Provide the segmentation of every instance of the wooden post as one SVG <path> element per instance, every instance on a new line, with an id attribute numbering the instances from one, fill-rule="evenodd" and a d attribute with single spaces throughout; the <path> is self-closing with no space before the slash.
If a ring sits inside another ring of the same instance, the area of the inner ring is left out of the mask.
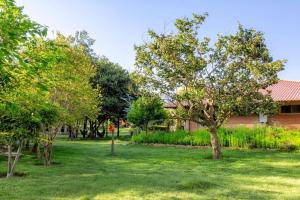
<path id="1" fill-rule="evenodd" d="M 109 130 L 112 135 L 112 139 L 111 152 L 112 157 L 114 154 L 115 149 L 114 148 L 114 132 L 115 130 L 113 125 L 111 124 L 109 124 Z"/>
<path id="2" fill-rule="evenodd" d="M 111 152 L 112 157 L 114 154 L 114 132 L 112 132 L 112 139 Z"/>

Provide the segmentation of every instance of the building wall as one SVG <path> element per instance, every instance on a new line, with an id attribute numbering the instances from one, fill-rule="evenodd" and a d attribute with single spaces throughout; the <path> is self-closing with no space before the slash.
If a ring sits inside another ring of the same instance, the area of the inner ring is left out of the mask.
<path id="1" fill-rule="evenodd" d="M 192 121 L 187 120 L 185 121 L 184 130 L 189 131 L 194 131 L 199 129 L 200 127 L 201 129 L 201 125 L 197 123 Z"/>
<path id="2" fill-rule="evenodd" d="M 257 115 L 253 115 L 249 116 L 233 116 L 229 118 L 225 125 L 225 126 L 230 127 L 234 127 L 240 125 L 248 127 L 251 127 L 255 125 L 259 124 L 259 116 Z"/>
<path id="3" fill-rule="evenodd" d="M 271 125 L 277 125 L 285 127 L 291 129 L 300 129 L 300 113 L 294 114 L 296 113 L 291 113 L 293 114 L 282 114 L 271 116 L 268 120 Z"/>
<path id="4" fill-rule="evenodd" d="M 294 114 L 278 114 L 273 116 L 269 116 L 268 119 L 268 124 L 270 125 L 281 126 L 290 129 L 300 129 L 300 113 Z M 260 124 L 258 115 L 253 115 L 249 116 L 234 116 L 229 119 L 226 124 L 226 126 L 231 127 L 237 126 L 240 125 L 250 127 L 254 127 L 252 126 Z"/>
<path id="5" fill-rule="evenodd" d="M 290 129 L 300 129 L 300 113 L 294 114 L 278 114 L 273 116 L 269 116 L 268 119 L 268 124 L 270 125 L 281 126 Z M 226 122 L 225 126 L 228 127 L 244 126 L 248 127 L 252 127 L 256 125 L 260 124 L 258 115 L 252 115 L 250 116 L 233 116 Z M 194 122 L 190 122 L 187 120 L 184 127 L 186 131 L 193 131 L 198 129 L 202 126 Z"/>

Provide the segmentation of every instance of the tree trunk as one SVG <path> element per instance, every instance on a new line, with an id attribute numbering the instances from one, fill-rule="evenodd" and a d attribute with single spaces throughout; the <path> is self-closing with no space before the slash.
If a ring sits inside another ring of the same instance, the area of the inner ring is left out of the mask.
<path id="1" fill-rule="evenodd" d="M 121 137 L 120 136 L 120 118 L 117 118 L 118 122 L 117 120 L 117 138 Z"/>
<path id="2" fill-rule="evenodd" d="M 49 148 L 49 144 L 46 144 L 44 148 L 44 166 L 46 166 L 46 167 L 50 165 L 50 155 Z"/>
<path id="3" fill-rule="evenodd" d="M 146 136 L 148 133 L 148 122 L 146 122 L 145 126 Z"/>
<path id="4" fill-rule="evenodd" d="M 40 145 L 37 141 L 36 155 L 38 159 L 41 159 L 40 146 Z"/>
<path id="5" fill-rule="evenodd" d="M 25 149 L 28 150 L 30 149 L 30 139 L 26 139 L 26 142 Z"/>
<path id="6" fill-rule="evenodd" d="M 7 174 L 7 178 L 11 177 L 12 176 L 14 175 L 12 173 L 11 175 L 12 161 L 12 146 L 10 145 L 8 145 L 8 165 Z"/>
<path id="7" fill-rule="evenodd" d="M 218 136 L 217 133 L 217 128 L 213 127 L 211 128 L 210 129 L 210 135 L 212 150 L 213 155 L 213 159 L 220 159 L 221 157 L 221 149 Z"/>
<path id="8" fill-rule="evenodd" d="M 114 148 L 114 132 L 112 132 L 112 139 L 111 152 L 112 157 L 114 154 L 115 149 Z"/>
<path id="9" fill-rule="evenodd" d="M 106 120 L 105 131 L 105 136 L 107 139 L 108 135 L 108 119 Z"/>
<path id="10" fill-rule="evenodd" d="M 83 131 L 83 135 L 82 133 L 84 140 L 87 133 L 87 127 L 88 117 L 86 117 L 84 118 Z"/>
<path id="11" fill-rule="evenodd" d="M 19 146 L 15 156 L 14 160 L 13 162 L 12 155 L 12 146 L 10 145 L 8 145 L 8 165 L 7 178 L 8 178 L 13 176 L 16 165 L 20 157 L 22 148 L 22 140 L 19 141 Z"/>
<path id="12" fill-rule="evenodd" d="M 32 153 L 36 153 L 37 151 L 38 142 L 35 142 L 31 150 Z"/>
<path id="13" fill-rule="evenodd" d="M 22 146 L 22 142 L 21 140 L 15 157 L 13 164 L 11 168 L 11 174 L 13 174 L 17 163 L 19 160 L 21 154 Z"/>

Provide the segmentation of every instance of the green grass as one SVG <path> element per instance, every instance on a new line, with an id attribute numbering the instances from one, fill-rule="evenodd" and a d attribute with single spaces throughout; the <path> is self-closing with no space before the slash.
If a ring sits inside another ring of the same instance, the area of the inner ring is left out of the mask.
<path id="1" fill-rule="evenodd" d="M 118 143 L 116 147 L 117 156 L 110 157 L 110 144 L 108 140 L 96 141 L 69 141 L 65 138 L 60 138 L 55 142 L 54 153 L 54 161 L 58 163 L 48 168 L 38 165 L 33 155 L 25 155 L 17 167 L 17 171 L 26 173 L 26 177 L 17 177 L 10 179 L 0 178 L 0 199 L 7 200 L 20 199 L 24 200 L 31 199 L 66 199 L 70 200 L 89 199 L 220 199 L 300 199 L 300 152 L 294 152 L 289 153 L 285 152 L 256 150 L 224 150 L 224 158 L 218 162 L 210 159 L 211 152 L 209 148 L 198 149 L 190 148 L 160 147 L 128 144 L 124 142 Z M 5 157 L 0 157 L 0 171 L 4 173 L 6 166 Z"/>

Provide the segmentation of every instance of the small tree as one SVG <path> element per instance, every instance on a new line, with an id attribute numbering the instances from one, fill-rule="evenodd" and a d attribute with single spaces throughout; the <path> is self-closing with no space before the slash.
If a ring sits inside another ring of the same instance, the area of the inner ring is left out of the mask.
<path id="1" fill-rule="evenodd" d="M 285 61 L 281 60 L 274 61 L 269 52 L 262 33 L 252 29 L 246 29 L 239 25 L 238 30 L 236 34 L 225 36 L 218 36 L 214 45 L 211 45 L 209 38 L 200 39 L 199 32 L 200 25 L 204 22 L 207 15 L 198 15 L 194 14 L 192 19 L 185 18 L 176 20 L 175 25 L 177 32 L 169 34 L 158 34 L 153 31 L 149 30 L 150 41 L 136 47 L 136 73 L 144 77 L 147 88 L 151 88 L 153 92 L 159 91 L 163 95 L 169 97 L 171 101 L 178 105 L 178 110 L 177 117 L 186 120 L 191 120 L 209 128 L 214 159 L 219 159 L 221 156 L 221 150 L 217 130 L 232 115 L 241 113 L 245 114 L 261 112 L 265 114 L 272 112 L 274 109 L 274 104 L 269 94 L 263 95 L 260 90 L 265 89 L 278 81 L 278 72 L 282 70 L 284 65 Z"/>
<path id="2" fill-rule="evenodd" d="M 134 101 L 133 103 L 130 111 L 128 112 L 127 117 L 129 121 L 130 122 L 146 131 L 146 134 L 148 129 L 148 125 L 151 120 L 162 120 L 167 118 L 167 114 L 165 110 L 164 111 L 163 102 L 157 97 L 147 97 L 143 96 Z"/>

